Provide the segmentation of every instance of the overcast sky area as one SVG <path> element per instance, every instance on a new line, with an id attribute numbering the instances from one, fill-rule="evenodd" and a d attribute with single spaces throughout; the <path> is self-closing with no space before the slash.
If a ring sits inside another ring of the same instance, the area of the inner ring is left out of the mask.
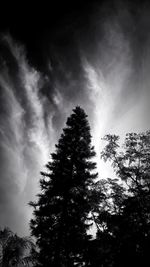
<path id="1" fill-rule="evenodd" d="M 102 146 L 101 138 L 107 133 L 116 134 L 124 137 L 127 132 L 139 132 L 149 130 L 150 120 L 149 112 L 150 90 L 150 5 L 144 1 L 139 1 L 137 5 L 129 1 L 87 1 L 86 4 L 70 6 L 64 5 L 60 6 L 56 4 L 43 8 L 34 13 L 26 7 L 24 15 L 20 12 L 11 15 L 7 21 L 7 15 L 4 21 L 1 17 L 0 52 L 0 227 L 7 226 L 20 235 L 29 235 L 29 222 L 33 210 L 28 206 L 28 202 L 34 200 L 39 188 L 40 173 L 44 168 L 65 124 L 67 118 L 76 105 L 80 105 L 88 115 L 97 157 L 99 177 L 107 177 L 109 170 L 100 160 L 100 153 Z"/>

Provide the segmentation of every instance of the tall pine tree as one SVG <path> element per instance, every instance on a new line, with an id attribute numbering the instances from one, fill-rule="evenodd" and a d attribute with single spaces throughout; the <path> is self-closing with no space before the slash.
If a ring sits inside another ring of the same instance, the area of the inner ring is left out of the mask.
<path id="1" fill-rule="evenodd" d="M 48 171 L 42 173 L 42 179 L 40 180 L 41 192 L 38 196 L 38 201 L 34 203 L 29 204 L 34 207 L 34 219 L 31 220 L 31 229 L 32 233 L 36 238 L 39 249 L 38 262 L 38 266 L 49 267 L 85 266 L 89 266 L 86 261 L 87 245 L 91 237 L 87 232 L 92 223 L 92 218 L 91 213 L 98 203 L 97 193 L 95 187 L 95 180 L 98 174 L 94 172 L 96 165 L 92 160 L 95 155 L 94 149 L 91 143 L 91 137 L 89 124 L 84 110 L 77 106 L 73 111 L 72 115 L 67 119 L 66 128 L 64 128 L 58 143 L 56 146 L 56 152 L 51 154 L 51 159 L 46 166 Z"/>

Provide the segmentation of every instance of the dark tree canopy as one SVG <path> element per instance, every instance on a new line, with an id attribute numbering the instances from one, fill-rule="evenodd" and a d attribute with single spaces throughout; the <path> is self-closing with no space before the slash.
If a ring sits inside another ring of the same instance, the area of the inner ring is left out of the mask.
<path id="1" fill-rule="evenodd" d="M 35 254 L 35 246 L 33 240 L 29 237 L 20 237 L 16 234 L 13 233 L 10 229 L 5 227 L 4 229 L 0 229 L 0 266 L 4 267 L 29 266 L 35 262 L 35 259 L 33 255 Z"/>
<path id="2" fill-rule="evenodd" d="M 97 218 L 97 223 L 99 226 L 99 230 L 97 234 L 95 249 L 95 256 L 98 262 L 97 266 L 111 267 L 129 267 L 134 266 L 138 267 L 145 266 L 150 266 L 149 252 L 150 244 L 150 131 L 143 133 L 127 133 L 123 146 L 120 146 L 119 141 L 119 137 L 115 135 L 108 135 L 103 138 L 107 143 L 101 154 L 102 157 L 105 161 L 110 160 L 116 174 L 117 179 L 108 179 L 99 181 L 105 195 L 104 201 L 99 210 Z"/>
<path id="3" fill-rule="evenodd" d="M 91 214 L 96 208 L 99 200 L 98 198 L 95 180 L 98 174 L 94 172 L 96 165 L 92 160 L 95 155 L 94 149 L 91 143 L 91 137 L 89 124 L 84 110 L 77 106 L 73 111 L 72 115 L 67 119 L 66 128 L 64 128 L 57 145 L 56 146 L 56 152 L 51 154 L 51 159 L 46 166 L 48 171 L 44 172 L 41 172 L 43 178 L 40 180 L 41 192 L 38 196 L 38 201 L 34 203 L 30 203 L 34 208 L 34 217 L 31 221 L 31 227 L 32 233 L 36 238 L 39 249 L 38 262 L 38 266 L 48 267 L 77 266 L 88 266 L 87 258 L 88 250 L 88 243 L 91 237 L 86 231 L 91 227 L 93 218 Z"/>
<path id="4" fill-rule="evenodd" d="M 34 217 L 31 221 L 31 227 L 32 233 L 36 238 L 39 249 L 37 266 L 50 267 L 70 267 L 74 266 L 105 267 L 133 267 L 150 266 L 149 252 L 150 242 L 150 131 L 143 133 L 130 133 L 126 135 L 123 145 L 121 146 L 119 142 L 119 136 L 113 135 L 106 135 L 103 139 L 107 143 L 100 155 L 106 161 L 110 160 L 117 178 L 111 178 L 96 180 L 98 174 L 94 172 L 96 165 L 92 160 L 95 155 L 94 149 L 91 144 L 91 140 L 90 129 L 86 114 L 80 107 L 76 107 L 69 118 L 57 145 L 55 153 L 51 153 L 51 159 L 46 166 L 48 171 L 42 173 L 42 179 L 40 180 L 41 192 L 38 196 L 38 201 L 30 204 L 34 207 Z M 97 229 L 96 238 L 92 239 L 88 231 L 94 222 Z"/>

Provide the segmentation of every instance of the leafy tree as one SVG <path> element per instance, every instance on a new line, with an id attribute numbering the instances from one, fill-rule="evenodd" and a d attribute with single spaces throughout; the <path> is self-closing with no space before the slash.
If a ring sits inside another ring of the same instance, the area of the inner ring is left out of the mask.
<path id="1" fill-rule="evenodd" d="M 119 233 L 120 229 L 120 225 L 122 220 L 123 203 L 126 198 L 125 189 L 121 186 L 123 185 L 118 183 L 118 179 L 113 179 L 107 178 L 109 179 L 102 179 L 98 182 L 102 192 L 103 192 L 100 204 L 98 208 L 97 212 L 94 217 L 95 219 L 95 223 L 97 227 L 96 239 L 91 242 L 90 247 L 91 266 L 94 267 L 101 266 L 106 267 L 110 267 L 115 266 L 116 259 L 115 259 L 118 252 L 120 241 L 120 237 Z"/>
<path id="2" fill-rule="evenodd" d="M 126 135 L 125 141 L 122 147 L 119 144 L 119 137 L 115 135 L 108 135 L 104 137 L 104 140 L 108 142 L 101 154 L 102 157 L 105 161 L 110 160 L 117 176 L 118 180 L 107 179 L 105 182 L 105 189 L 107 186 L 106 200 L 107 198 L 105 209 L 101 209 L 97 220 L 100 226 L 105 225 L 105 229 L 98 232 L 99 247 L 103 245 L 100 241 L 107 233 L 107 237 L 111 238 L 112 242 L 109 242 L 109 246 L 112 243 L 110 250 L 109 256 L 112 260 L 110 264 L 105 264 L 102 266 L 149 266 L 150 262 L 148 253 L 150 244 L 150 131 L 138 134 L 134 133 L 130 133 Z"/>
<path id="3" fill-rule="evenodd" d="M 103 139 L 108 142 L 104 150 L 101 154 L 101 157 L 105 160 L 109 160 L 111 161 L 117 176 L 121 178 L 121 180 L 125 181 L 128 188 L 131 193 L 136 194 L 140 194 L 143 190 L 149 192 L 150 188 L 150 131 L 146 131 L 148 132 L 138 134 L 136 133 L 132 133 L 126 134 L 125 141 L 122 148 L 118 153 L 120 147 L 119 142 L 119 136 L 113 135 L 106 135 Z"/>
<path id="4" fill-rule="evenodd" d="M 32 251 L 35 251 L 35 246 L 31 238 L 27 237 L 20 237 L 16 234 L 14 234 L 9 228 L 5 228 L 2 230 L 0 230 L 0 266 L 3 267 L 22 266 L 29 266 L 29 264 L 33 263 L 34 260 L 31 254 Z"/>
<path id="5" fill-rule="evenodd" d="M 87 262 L 88 255 L 88 243 L 92 236 L 86 232 L 93 223 L 92 211 L 93 213 L 96 208 L 99 200 L 98 196 L 99 194 L 96 188 L 96 183 L 94 182 L 97 177 L 97 173 L 94 172 L 96 165 L 92 160 L 95 155 L 94 149 L 91 143 L 91 137 L 89 124 L 84 110 L 78 106 L 73 111 L 72 115 L 67 119 L 66 128 L 64 128 L 58 143 L 56 146 L 56 152 L 51 154 L 51 159 L 46 166 L 47 168 L 47 172 L 41 172 L 43 178 L 40 180 L 41 192 L 38 196 L 38 201 L 34 203 L 29 204 L 34 207 L 34 219 L 31 220 L 31 227 L 32 233 L 36 238 L 39 249 L 38 262 L 38 266 L 50 267 L 75 266 L 88 266 L 89 262 Z"/>

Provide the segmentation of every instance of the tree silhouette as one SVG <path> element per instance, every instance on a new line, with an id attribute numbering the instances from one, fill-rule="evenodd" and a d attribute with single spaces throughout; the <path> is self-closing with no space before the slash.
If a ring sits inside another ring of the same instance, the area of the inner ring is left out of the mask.
<path id="1" fill-rule="evenodd" d="M 64 128 L 58 143 L 56 146 L 56 152 L 51 154 L 51 159 L 46 166 L 47 168 L 47 172 L 42 172 L 42 179 L 40 180 L 41 192 L 38 196 L 38 201 L 34 203 L 29 204 L 34 207 L 34 219 L 31 220 L 31 227 L 32 233 L 36 238 L 39 249 L 38 262 L 37 266 L 51 267 L 74 266 L 86 266 L 90 265 L 88 258 L 88 243 L 92 236 L 86 232 L 93 223 L 93 217 L 91 214 L 95 210 L 99 200 L 95 180 L 98 174 L 94 172 L 96 165 L 92 160 L 95 155 L 94 149 L 91 143 L 91 137 L 89 124 L 84 110 L 78 106 L 73 111 L 72 115 L 67 119 L 66 128 Z"/>
<path id="2" fill-rule="evenodd" d="M 107 243 L 108 253 L 103 260 L 103 266 L 113 266 L 117 267 L 122 266 L 149 266 L 150 264 L 149 256 L 150 238 L 150 131 L 147 132 L 138 134 L 134 133 L 127 134 L 123 146 L 120 148 L 119 141 L 119 137 L 115 135 L 108 135 L 103 138 L 108 142 L 101 154 L 102 157 L 105 161 L 110 160 L 118 179 L 108 179 L 103 182 L 105 188 L 106 196 L 105 206 L 99 210 L 99 214 L 97 220 L 100 229 L 97 235 L 97 239 L 99 250 L 101 249 L 101 258 L 105 254 L 103 244 Z M 105 226 L 103 230 L 101 226 Z"/>
<path id="3" fill-rule="evenodd" d="M 33 241 L 28 237 L 20 237 L 16 234 L 14 234 L 9 228 L 5 228 L 2 230 L 0 230 L 0 265 L 1 267 L 24 266 L 30 266 L 28 265 L 34 262 L 34 259 L 31 254 L 33 250 L 34 252 L 35 250 L 35 246 Z"/>

